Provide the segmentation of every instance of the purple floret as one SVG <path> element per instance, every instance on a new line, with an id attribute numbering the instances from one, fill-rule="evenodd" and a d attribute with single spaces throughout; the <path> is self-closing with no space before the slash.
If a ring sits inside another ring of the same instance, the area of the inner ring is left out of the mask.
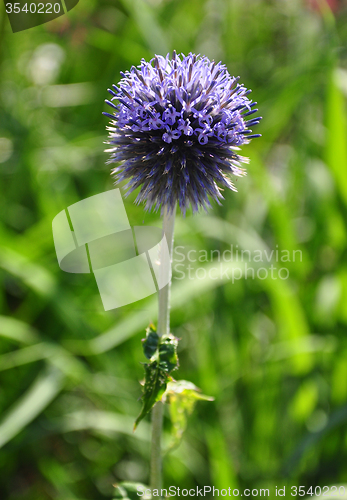
<path id="1" fill-rule="evenodd" d="M 108 90 L 112 96 L 111 101 L 106 101 L 112 108 L 112 113 L 103 113 L 111 119 L 108 143 L 112 147 L 106 151 L 112 153 L 109 162 L 121 162 L 112 170 L 118 182 L 127 180 L 128 193 L 140 187 L 136 202 L 145 202 L 146 209 L 165 209 L 173 210 L 177 201 L 184 214 L 191 204 L 194 212 L 201 207 L 206 208 L 210 206 L 209 197 L 219 203 L 222 198 L 220 186 L 236 191 L 230 179 L 231 174 L 238 176 L 245 175 L 239 163 L 247 163 L 248 159 L 237 154 L 237 149 L 260 134 L 253 134 L 249 127 L 258 124 L 261 118 L 253 118 L 247 121 L 245 117 L 256 112 L 255 105 L 248 97 L 250 91 L 238 83 L 238 79 L 229 75 L 225 65 L 211 61 L 206 57 L 192 54 L 179 56 L 174 52 L 172 57 L 155 56 L 149 63 L 143 60 L 140 65 L 124 73 L 118 87 L 113 85 L 114 90 Z"/>

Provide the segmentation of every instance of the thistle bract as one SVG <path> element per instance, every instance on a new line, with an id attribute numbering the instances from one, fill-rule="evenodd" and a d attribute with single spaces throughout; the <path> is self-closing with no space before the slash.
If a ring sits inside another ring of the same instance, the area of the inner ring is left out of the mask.
<path id="1" fill-rule="evenodd" d="M 260 122 L 260 117 L 250 119 L 246 117 L 256 112 L 255 105 L 247 96 L 251 92 L 238 82 L 239 78 L 230 76 L 224 64 L 211 61 L 206 57 L 191 54 L 178 56 L 174 52 L 172 57 L 155 56 L 150 62 L 142 60 L 140 65 L 124 73 L 118 86 L 113 85 L 113 90 L 108 89 L 113 99 L 105 101 L 113 108 L 113 114 L 103 113 L 112 119 L 109 128 L 110 162 L 121 163 L 112 170 L 118 182 L 127 180 L 128 193 L 140 187 L 136 202 L 145 202 L 146 209 L 159 208 L 173 210 L 177 201 L 183 213 L 191 204 L 193 211 L 210 206 L 209 197 L 220 203 L 222 187 L 237 191 L 230 178 L 231 174 L 238 176 L 245 174 L 240 163 L 247 163 L 248 159 L 241 156 L 237 153 L 241 146 L 260 134 L 252 134 L 250 127 Z"/>

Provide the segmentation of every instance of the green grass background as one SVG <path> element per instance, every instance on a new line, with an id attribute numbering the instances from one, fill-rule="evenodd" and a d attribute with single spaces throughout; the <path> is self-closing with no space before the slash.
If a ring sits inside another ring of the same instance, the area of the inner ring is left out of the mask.
<path id="1" fill-rule="evenodd" d="M 207 214 L 178 216 L 174 243 L 195 250 L 254 249 L 302 250 L 302 259 L 286 263 L 290 278 L 228 281 L 173 280 L 172 331 L 181 338 L 179 378 L 189 379 L 216 401 L 198 403 L 180 447 L 164 459 L 164 484 L 183 488 L 213 484 L 219 488 L 269 488 L 274 499 L 274 486 L 347 484 L 347 163 L 345 102 L 347 93 L 347 5 L 342 1 L 334 14 L 323 0 L 318 10 L 301 0 L 82 0 L 70 13 L 45 25 L 13 34 L 1 4 L 0 51 L 0 171 L 1 177 L 0 222 L 0 372 L 0 498 L 6 500 L 82 500 L 111 498 L 114 483 L 123 479 L 148 482 L 149 420 L 142 422 L 134 435 L 131 428 L 140 408 L 143 353 L 140 340 L 149 321 L 156 320 L 156 296 L 120 309 L 104 312 L 93 276 L 66 274 L 57 266 L 51 227 L 53 217 L 69 205 L 113 187 L 104 150 L 107 88 L 119 80 L 119 72 L 161 53 L 192 51 L 226 63 L 230 73 L 239 76 L 259 105 L 263 121 L 257 129 L 263 136 L 242 149 L 251 160 L 246 178 L 237 180 L 238 193 L 226 192 L 223 207 L 215 207 Z M 125 202 L 131 225 L 160 224 L 159 214 L 147 214 L 129 198 Z M 165 418 L 165 432 L 168 438 L 171 423 Z"/>

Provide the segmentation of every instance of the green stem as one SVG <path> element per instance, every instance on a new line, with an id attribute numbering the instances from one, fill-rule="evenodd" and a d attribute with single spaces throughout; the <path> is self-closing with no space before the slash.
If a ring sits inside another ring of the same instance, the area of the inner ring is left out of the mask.
<path id="1" fill-rule="evenodd" d="M 161 274 L 159 281 L 169 282 L 166 286 L 159 290 L 158 315 L 158 324 L 157 333 L 160 336 L 170 333 L 170 298 L 171 276 L 171 260 L 173 244 L 175 213 L 175 209 L 171 212 L 165 211 L 163 218 L 163 234 L 165 234 L 169 252 L 169 259 L 163 254 L 161 258 L 160 274 Z M 150 483 L 151 489 L 161 490 L 162 463 L 161 450 L 161 440 L 163 417 L 163 404 L 159 401 L 154 406 L 152 412 L 152 427 L 151 450 L 150 477 Z"/>

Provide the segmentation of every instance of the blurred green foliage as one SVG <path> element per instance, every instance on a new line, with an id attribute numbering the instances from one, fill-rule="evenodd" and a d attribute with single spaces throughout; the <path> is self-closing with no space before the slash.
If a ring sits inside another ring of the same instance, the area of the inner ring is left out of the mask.
<path id="1" fill-rule="evenodd" d="M 181 280 L 174 274 L 172 297 L 172 330 L 180 339 L 180 375 L 216 399 L 212 402 L 199 402 L 179 448 L 164 458 L 164 484 L 190 487 L 212 484 L 219 488 L 271 488 L 277 486 L 347 484 L 347 160 L 345 103 L 347 91 L 347 8 L 342 0 L 333 14 L 325 3 L 294 0 L 82 0 L 67 15 L 39 27 L 13 34 L 1 4 L 0 39 L 0 172 L 1 176 L 0 273 L 1 282 L 0 353 L 1 386 L 0 391 L 0 498 L 6 500 L 94 500 L 111 497 L 114 483 L 121 480 L 148 482 L 149 420 L 142 422 L 134 435 L 131 428 L 140 409 L 142 366 L 141 339 L 150 321 L 156 321 L 156 296 L 115 311 L 104 312 L 93 276 L 62 273 L 56 261 L 51 226 L 54 216 L 69 205 L 113 187 L 104 152 L 106 88 L 119 80 L 119 72 L 156 53 L 193 51 L 226 63 L 231 74 L 238 75 L 257 101 L 264 120 L 257 130 L 264 135 L 242 150 L 251 159 L 247 177 L 238 181 L 239 194 L 225 192 L 225 202 L 207 215 L 178 217 L 175 245 L 197 250 L 256 249 L 301 251 L 303 256 L 282 265 L 289 270 L 289 279 Z M 128 198 L 125 206 L 132 225 L 161 224 L 158 214 L 146 214 Z M 166 417 L 165 430 L 169 443 L 170 423 Z M 212 269 L 214 261 L 201 264 Z"/>

